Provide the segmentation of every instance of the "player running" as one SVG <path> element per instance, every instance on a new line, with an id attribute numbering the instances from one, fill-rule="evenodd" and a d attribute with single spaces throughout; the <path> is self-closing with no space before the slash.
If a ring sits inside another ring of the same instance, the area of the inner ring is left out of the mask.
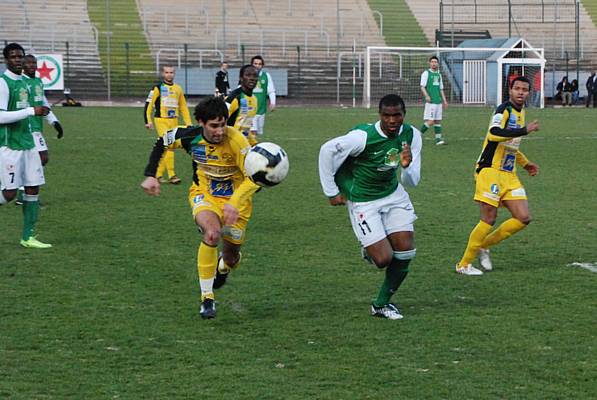
<path id="1" fill-rule="evenodd" d="M 379 104 L 379 121 L 373 124 L 358 125 L 346 134 L 326 142 L 321 148 L 319 156 L 319 170 L 321 185 L 332 206 L 347 204 L 350 219 L 355 235 L 364 249 L 363 256 L 380 268 L 385 268 L 385 277 L 377 297 L 372 303 L 370 309 L 371 315 L 395 320 L 404 318 L 399 309 L 389 301 L 407 276 L 410 261 L 415 257 L 414 222 L 417 218 L 413 206 L 403 185 L 416 186 L 420 179 L 421 152 L 422 142 L 420 131 L 404 122 L 406 107 L 401 96 L 391 94 L 382 98 Z M 400 182 L 397 174 L 400 167 Z"/>
<path id="2" fill-rule="evenodd" d="M 198 250 L 197 261 L 201 295 L 200 316 L 205 319 L 215 318 L 216 312 L 213 289 L 221 287 L 225 282 L 229 272 L 238 267 L 241 259 L 240 249 L 245 239 L 245 231 L 252 212 L 252 196 L 259 187 L 244 175 L 244 159 L 250 148 L 246 138 L 237 130 L 226 125 L 229 110 L 221 97 L 213 97 L 204 100 L 197 105 L 194 114 L 199 126 L 179 127 L 164 134 L 155 144 L 145 171 L 146 178 L 141 185 L 149 195 L 159 195 L 160 187 L 156 172 L 160 158 L 168 146 L 175 148 L 184 148 L 192 158 L 195 169 L 194 181 L 190 188 L 188 197 L 195 222 L 203 234 L 203 238 Z M 218 245 L 221 238 L 222 250 L 221 258 L 218 258 Z"/>
<path id="3" fill-rule="evenodd" d="M 478 254 L 481 267 L 488 271 L 492 270 L 492 264 L 489 255 L 489 247 L 493 246 L 526 227 L 531 221 L 526 192 L 516 173 L 516 163 L 525 169 L 531 177 L 539 172 L 539 166 L 531 162 L 519 149 L 522 137 L 539 129 L 539 123 L 535 120 L 525 127 L 525 115 L 524 104 L 530 92 L 530 82 L 526 77 L 518 76 L 511 82 L 509 100 L 498 106 L 493 117 L 483 145 L 481 154 L 477 162 L 475 200 L 479 203 L 481 219 L 470 234 L 467 246 L 462 259 L 456 265 L 456 272 L 465 275 L 483 275 L 482 271 L 472 266 L 472 262 Z M 498 228 L 491 232 L 492 227 L 495 223 L 499 207 L 506 207 L 513 216 L 501 224 Z"/>

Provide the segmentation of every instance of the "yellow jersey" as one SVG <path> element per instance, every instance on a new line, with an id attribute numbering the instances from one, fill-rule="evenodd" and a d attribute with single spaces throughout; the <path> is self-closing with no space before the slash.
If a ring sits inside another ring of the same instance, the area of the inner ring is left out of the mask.
<path id="1" fill-rule="evenodd" d="M 476 173 L 488 167 L 507 172 L 516 173 L 516 163 L 523 167 L 527 165 L 529 161 L 527 158 L 519 149 L 522 137 L 528 134 L 525 125 L 525 112 L 524 108 L 518 109 L 509 101 L 498 106 L 493 116 L 483 144 L 482 152 L 477 162 Z"/>
<path id="2" fill-rule="evenodd" d="M 257 99 L 254 94 L 249 95 L 241 90 L 243 89 L 239 87 L 231 92 L 225 99 L 229 110 L 229 117 L 227 123 L 228 126 L 232 126 L 241 132 L 246 136 L 248 136 L 251 129 L 253 120 L 257 112 L 257 105 L 258 107 Z"/>
<path id="3" fill-rule="evenodd" d="M 169 84 L 162 81 L 152 87 L 146 100 L 144 115 L 146 124 L 151 121 L 152 111 L 155 118 L 159 118 L 178 119 L 179 114 L 181 114 L 185 125 L 191 125 L 192 123 L 183 90 L 178 84 Z"/>

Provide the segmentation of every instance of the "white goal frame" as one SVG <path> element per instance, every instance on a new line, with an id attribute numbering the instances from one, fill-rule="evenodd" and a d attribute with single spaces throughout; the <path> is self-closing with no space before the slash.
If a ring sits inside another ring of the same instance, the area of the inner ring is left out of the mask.
<path id="1" fill-rule="evenodd" d="M 400 60 L 400 70 L 402 73 L 402 57 L 401 52 L 427 52 L 431 54 L 435 53 L 439 58 L 441 53 L 450 51 L 463 52 L 503 53 L 494 60 L 497 64 L 496 88 L 497 92 L 497 104 L 501 104 L 502 100 L 502 66 L 508 64 L 536 66 L 539 65 L 542 79 L 540 102 L 540 108 L 544 108 L 545 64 L 544 49 L 531 47 L 524 39 L 521 39 L 522 47 L 478 48 L 454 47 L 393 47 L 367 46 L 365 53 L 365 58 L 363 86 L 363 106 L 367 108 L 371 108 L 372 55 L 379 54 L 391 54 L 397 56 Z M 518 58 L 506 58 L 509 52 L 528 54 L 530 57 Z M 488 76 L 486 72 L 486 80 Z"/>

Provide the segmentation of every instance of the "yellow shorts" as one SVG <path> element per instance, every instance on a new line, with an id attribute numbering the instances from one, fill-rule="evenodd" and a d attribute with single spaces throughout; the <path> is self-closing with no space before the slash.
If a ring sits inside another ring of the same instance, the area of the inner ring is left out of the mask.
<path id="1" fill-rule="evenodd" d="M 178 118 L 154 118 L 154 123 L 156 130 L 157 136 L 160 137 L 168 131 L 177 127 L 178 125 Z M 174 144 L 167 147 L 170 151 L 174 149 Z"/>
<path id="2" fill-rule="evenodd" d="M 194 217 L 202 211 L 207 210 L 211 211 L 218 215 L 221 221 L 223 221 L 223 206 L 229 201 L 229 197 L 220 197 L 214 196 L 205 188 L 193 184 L 189 189 L 189 193 L 188 198 L 192 211 Z M 223 239 L 234 244 L 240 244 L 244 243 L 246 228 L 252 212 L 252 201 L 249 200 L 239 208 L 239 217 L 236 223 L 231 226 L 224 226 L 222 232 Z"/>
<path id="3" fill-rule="evenodd" d="M 518 177 L 515 173 L 502 171 L 492 168 L 483 168 L 476 177 L 476 187 L 474 200 L 489 204 L 495 207 L 499 207 L 504 200 L 526 200 L 527 198 L 525 190 Z"/>

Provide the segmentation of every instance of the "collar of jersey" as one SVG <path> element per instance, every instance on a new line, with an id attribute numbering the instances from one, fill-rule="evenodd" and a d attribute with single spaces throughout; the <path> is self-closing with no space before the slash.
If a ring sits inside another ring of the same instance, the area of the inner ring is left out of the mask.
<path id="1" fill-rule="evenodd" d="M 380 135 L 381 136 L 385 138 L 389 138 L 388 137 L 383 131 L 381 128 L 381 121 L 377 121 L 375 124 L 375 128 L 376 130 Z M 402 124 L 397 135 L 398 136 L 402 133 L 404 124 Z"/>
<path id="2" fill-rule="evenodd" d="M 18 75 L 8 69 L 6 69 L 4 73 L 6 76 L 13 80 L 20 80 L 22 77 L 22 75 Z"/>

